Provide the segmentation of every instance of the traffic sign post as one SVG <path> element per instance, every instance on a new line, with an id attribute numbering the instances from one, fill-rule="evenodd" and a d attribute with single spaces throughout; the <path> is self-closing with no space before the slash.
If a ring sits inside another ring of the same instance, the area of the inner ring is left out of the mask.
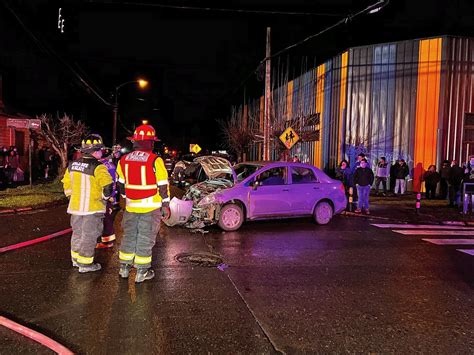
<path id="1" fill-rule="evenodd" d="M 202 150 L 200 146 L 197 144 L 190 144 L 190 152 L 192 152 L 196 154 L 197 154 Z"/>
<path id="2" fill-rule="evenodd" d="M 290 127 L 288 127 L 280 136 L 279 138 L 288 150 L 289 149 L 290 149 L 298 142 L 299 138 L 298 134 Z"/>

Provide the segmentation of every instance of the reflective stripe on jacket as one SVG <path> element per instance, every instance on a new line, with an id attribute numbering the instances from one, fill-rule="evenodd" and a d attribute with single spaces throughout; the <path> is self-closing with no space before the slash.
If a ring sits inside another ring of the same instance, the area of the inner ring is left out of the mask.
<path id="1" fill-rule="evenodd" d="M 84 215 L 105 212 L 105 203 L 104 198 L 111 197 L 113 186 L 113 182 L 112 178 L 104 164 L 93 157 L 88 155 L 85 155 L 78 160 L 71 162 L 68 167 L 62 180 L 65 195 L 70 197 L 67 213 L 77 215 Z"/>
<path id="2" fill-rule="evenodd" d="M 126 173 L 125 169 L 127 165 L 122 160 L 123 156 L 117 168 L 118 183 L 125 186 L 126 208 L 127 212 L 140 213 L 147 213 L 169 204 L 169 196 L 168 173 L 161 158 L 155 156 L 153 164 L 151 167 L 155 183 L 151 187 L 149 176 L 150 168 L 146 168 L 146 165 L 140 164 L 129 164 Z M 144 191 L 150 191 L 152 188 L 155 192 L 153 195 L 140 198 L 136 198 L 137 192 Z M 140 175 L 141 181 L 145 185 L 138 185 L 137 180 L 132 180 L 133 184 L 130 183 L 130 177 L 135 178 Z M 148 170 L 143 171 L 143 166 Z M 144 186 L 142 190 L 140 186 Z"/>

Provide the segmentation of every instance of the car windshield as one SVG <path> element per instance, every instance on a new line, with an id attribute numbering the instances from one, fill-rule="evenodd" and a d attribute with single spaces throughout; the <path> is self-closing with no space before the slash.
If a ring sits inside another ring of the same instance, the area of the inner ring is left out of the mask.
<path id="1" fill-rule="evenodd" d="M 234 167 L 234 168 L 237 178 L 237 182 L 241 182 L 242 181 L 248 177 L 261 167 L 260 165 L 248 164 L 239 164 Z"/>

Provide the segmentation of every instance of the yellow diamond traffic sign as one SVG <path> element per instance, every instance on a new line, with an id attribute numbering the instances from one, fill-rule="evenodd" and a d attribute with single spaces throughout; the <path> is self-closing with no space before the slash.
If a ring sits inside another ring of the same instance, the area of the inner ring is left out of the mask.
<path id="1" fill-rule="evenodd" d="M 291 149 L 292 148 L 294 144 L 296 144 L 299 139 L 299 137 L 295 131 L 290 127 L 288 127 L 282 134 L 279 138 L 283 143 L 287 149 Z"/>
<path id="2" fill-rule="evenodd" d="M 202 150 L 200 146 L 197 144 L 190 144 L 190 151 L 196 154 L 197 154 Z"/>

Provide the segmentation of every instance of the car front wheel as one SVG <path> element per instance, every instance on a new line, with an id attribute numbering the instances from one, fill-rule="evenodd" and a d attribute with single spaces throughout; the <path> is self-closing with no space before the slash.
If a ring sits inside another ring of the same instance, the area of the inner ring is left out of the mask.
<path id="1" fill-rule="evenodd" d="M 333 209 L 331 205 L 327 202 L 321 202 L 319 203 L 318 203 L 314 211 L 314 219 L 317 224 L 324 225 L 329 223 L 333 216 Z"/>
<path id="2" fill-rule="evenodd" d="M 221 209 L 218 224 L 220 228 L 226 231 L 234 231 L 240 228 L 244 221 L 244 216 L 243 209 L 239 205 L 230 203 L 226 205 Z"/>

